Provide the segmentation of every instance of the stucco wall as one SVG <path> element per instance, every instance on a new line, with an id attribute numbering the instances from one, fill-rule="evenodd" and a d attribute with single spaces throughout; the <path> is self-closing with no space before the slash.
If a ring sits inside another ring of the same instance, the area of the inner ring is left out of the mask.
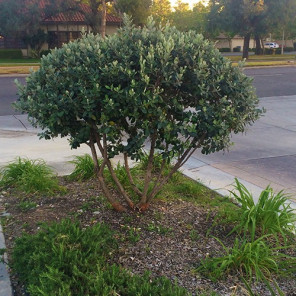
<path id="1" fill-rule="evenodd" d="M 233 48 L 240 46 L 242 49 L 243 47 L 244 42 L 243 38 L 233 38 L 229 45 L 229 41 L 226 39 L 218 39 L 217 44 L 216 42 L 216 47 L 219 48 L 231 48 L 231 51 L 233 51 Z M 254 48 L 255 46 L 255 41 L 254 39 L 250 39 L 249 48 Z"/>

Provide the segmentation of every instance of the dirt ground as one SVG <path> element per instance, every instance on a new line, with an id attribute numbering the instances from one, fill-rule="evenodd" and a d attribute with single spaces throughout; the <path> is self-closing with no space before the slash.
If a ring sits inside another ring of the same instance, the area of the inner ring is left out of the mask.
<path id="1" fill-rule="evenodd" d="M 33 233 L 38 231 L 41 222 L 48 222 L 59 221 L 66 218 L 78 219 L 84 227 L 100 222 L 107 223 L 115 232 L 120 245 L 113 262 L 128 268 L 131 272 L 140 274 L 149 269 L 154 277 L 165 276 L 187 289 L 194 295 L 205 293 L 215 292 L 219 295 L 249 295 L 240 279 L 240 275 L 234 273 L 217 282 L 213 282 L 197 273 L 195 269 L 201 259 L 207 256 L 217 256 L 223 253 L 223 249 L 215 238 L 221 239 L 228 248 L 233 245 L 234 235 L 227 236 L 233 226 L 220 223 L 214 224 L 216 212 L 212 209 L 182 200 L 166 201 L 156 200 L 145 213 L 132 212 L 118 213 L 111 209 L 105 200 L 96 181 L 78 182 L 69 181 L 65 178 L 60 178 L 60 182 L 66 189 L 65 193 L 58 193 L 52 196 L 25 196 L 12 190 L 0 191 L 5 209 L 10 216 L 2 219 L 3 226 L 9 255 L 14 244 L 14 240 L 24 232 Z M 296 295 L 296 278 L 280 278 L 276 281 L 287 296 Z M 12 274 L 11 278 L 15 296 L 27 295 L 24 287 L 18 280 L 17 275 Z M 253 289 L 259 295 L 270 295 L 263 284 L 253 283 Z M 32 209 L 26 209 L 20 205 L 20 201 L 28 201 L 36 203 Z"/>

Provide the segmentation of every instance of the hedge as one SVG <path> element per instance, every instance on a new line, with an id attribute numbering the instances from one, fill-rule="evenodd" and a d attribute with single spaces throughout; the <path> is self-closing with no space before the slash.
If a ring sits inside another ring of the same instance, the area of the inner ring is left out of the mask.
<path id="1" fill-rule="evenodd" d="M 23 55 L 21 49 L 0 49 L 0 59 L 19 59 L 23 58 Z"/>
<path id="2" fill-rule="evenodd" d="M 219 48 L 219 51 L 222 52 L 231 52 L 231 49 L 229 48 Z"/>
<path id="3" fill-rule="evenodd" d="M 290 52 L 294 51 L 294 47 L 284 47 L 284 52 Z"/>

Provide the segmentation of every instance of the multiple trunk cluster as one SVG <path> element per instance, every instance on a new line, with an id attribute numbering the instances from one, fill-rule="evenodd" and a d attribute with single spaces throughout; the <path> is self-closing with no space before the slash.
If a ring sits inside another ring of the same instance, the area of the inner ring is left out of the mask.
<path id="1" fill-rule="evenodd" d="M 129 183 L 132 190 L 139 198 L 139 202 L 135 204 L 129 196 L 117 176 L 114 170 L 108 154 L 108 148 L 107 135 L 99 133 L 95 125 L 93 125 L 89 140 L 87 144 L 90 148 L 95 168 L 95 172 L 101 187 L 106 197 L 116 211 L 125 211 L 126 209 L 123 202 L 115 198 L 106 183 L 104 175 L 104 169 L 107 167 L 113 180 L 116 185 L 119 194 L 130 209 L 142 211 L 147 210 L 151 201 L 159 192 L 177 170 L 184 165 L 187 160 L 191 157 L 195 150 L 200 147 L 204 139 L 204 137 L 198 140 L 193 138 L 190 146 L 195 148 L 187 148 L 183 154 L 177 159 L 173 165 L 169 166 L 169 171 L 164 175 L 164 169 L 168 167 L 167 160 L 163 158 L 161 162 L 161 166 L 156 175 L 153 175 L 154 162 L 156 157 L 155 146 L 157 138 L 157 134 L 155 132 L 150 138 L 150 148 L 148 156 L 148 161 L 147 168 L 145 172 L 144 183 L 141 189 L 132 176 L 127 153 L 123 153 L 124 162 L 124 166 Z M 101 166 L 98 161 L 98 151 L 103 159 Z"/>

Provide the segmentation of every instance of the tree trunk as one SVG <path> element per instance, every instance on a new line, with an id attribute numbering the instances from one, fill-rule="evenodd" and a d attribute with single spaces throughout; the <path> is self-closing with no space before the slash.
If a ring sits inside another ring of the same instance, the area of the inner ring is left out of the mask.
<path id="1" fill-rule="evenodd" d="M 262 53 L 261 40 L 259 35 L 255 35 L 256 48 L 255 53 L 257 55 L 262 55 Z"/>
<path id="2" fill-rule="evenodd" d="M 104 38 L 106 34 L 106 1 L 104 0 L 102 0 L 102 10 L 101 23 L 101 27 L 100 32 L 101 30 L 101 36 Z"/>
<path id="3" fill-rule="evenodd" d="M 99 6 L 100 2 L 97 0 L 90 0 L 89 5 L 90 3 L 91 12 L 89 16 L 88 14 L 89 23 L 92 29 L 92 31 L 95 35 L 96 34 L 100 32 L 101 19 L 100 17 Z"/>
<path id="4" fill-rule="evenodd" d="M 242 59 L 243 58 L 248 59 L 249 41 L 250 43 L 250 34 L 246 34 L 244 37 L 243 53 Z"/>
<path id="5" fill-rule="evenodd" d="M 232 38 L 228 38 L 229 47 L 231 52 L 233 51 L 232 46 Z"/>

